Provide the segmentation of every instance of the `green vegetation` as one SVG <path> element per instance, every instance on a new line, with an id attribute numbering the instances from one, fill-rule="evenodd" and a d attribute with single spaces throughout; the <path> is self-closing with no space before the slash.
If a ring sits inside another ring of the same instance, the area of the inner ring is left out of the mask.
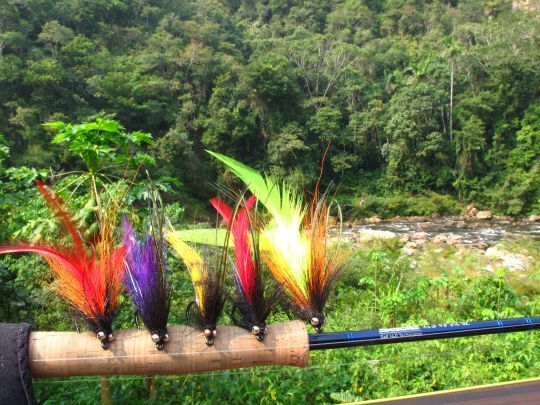
<path id="1" fill-rule="evenodd" d="M 348 217 L 368 217 L 376 215 L 382 218 L 387 218 L 399 216 L 413 216 L 417 215 L 424 216 L 435 214 L 444 215 L 451 215 L 460 213 L 462 209 L 461 205 L 448 195 L 440 194 L 433 192 L 427 192 L 414 195 L 414 194 L 401 192 L 403 193 L 393 193 L 385 196 L 367 195 L 358 197 L 346 198 L 341 197 L 341 203 L 345 209 L 345 212 Z"/>
<path id="2" fill-rule="evenodd" d="M 540 365 L 540 335 L 537 331 L 509 334 L 384 346 L 312 352 L 308 369 L 283 368 L 279 367 L 235 370 L 176 377 L 156 377 L 157 401 L 164 403 L 212 403 L 216 401 L 255 403 L 300 403 L 314 402 L 331 403 L 378 398 L 476 385 L 538 376 Z M 488 272 L 471 274 L 468 267 L 474 260 L 473 252 L 463 267 L 454 267 L 451 259 L 441 265 L 432 267 L 428 260 L 417 269 L 412 269 L 410 259 L 403 257 L 393 241 L 385 241 L 355 252 L 348 269 L 338 284 L 331 299 L 328 314 L 328 330 L 341 330 L 435 323 L 445 323 L 501 317 L 517 317 L 537 314 L 540 303 L 540 290 L 527 279 L 511 277 L 502 270 L 493 275 Z M 49 403 L 67 401 L 80 404 L 99 401 L 99 378 L 75 378 L 34 382 L 38 398 Z M 149 395 L 144 377 L 113 377 L 111 381 L 114 399 L 121 402 L 145 403 Z M 187 275 L 175 267 L 175 286 L 179 286 L 174 295 L 173 318 L 177 323 L 191 291 Z M 119 326 L 132 326 L 132 322 L 124 317 Z M 540 251 L 539 242 L 529 241 L 530 247 Z M 532 274 L 539 274 L 538 265 Z M 444 255 L 449 258 L 451 251 Z"/>
<path id="3" fill-rule="evenodd" d="M 205 154 L 203 148 L 216 150 L 310 188 L 316 180 L 324 150 L 330 141 L 323 181 L 339 183 L 341 193 L 358 197 L 369 195 L 389 197 L 388 215 L 421 212 L 406 206 L 396 210 L 392 200 L 403 193 L 425 195 L 434 192 L 513 215 L 540 211 L 540 108 L 539 99 L 540 25 L 533 12 L 513 10 L 511 0 L 433 1 L 406 0 L 310 1 L 180 1 L 93 1 L 83 7 L 76 0 L 31 0 L 23 2 L 7 1 L 0 10 L 0 130 L 12 152 L 5 164 L 68 171 L 81 168 L 67 153 L 65 142 L 50 143 L 53 133 L 43 123 L 60 121 L 75 123 L 117 120 L 131 133 L 152 133 L 155 143 L 140 152 L 157 162 L 152 170 L 165 178 L 177 178 L 187 187 L 175 190 L 174 198 L 207 200 L 219 169 Z"/>

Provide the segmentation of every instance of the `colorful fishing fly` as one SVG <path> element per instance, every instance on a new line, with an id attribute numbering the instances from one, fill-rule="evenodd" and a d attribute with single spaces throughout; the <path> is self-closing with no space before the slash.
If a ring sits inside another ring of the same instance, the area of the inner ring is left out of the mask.
<path id="1" fill-rule="evenodd" d="M 124 245 L 126 249 L 126 274 L 124 282 L 136 308 L 145 325 L 151 334 L 151 338 L 158 350 L 163 350 L 169 339 L 167 325 L 170 308 L 170 296 L 171 292 L 165 252 L 165 241 L 163 233 L 164 217 L 160 199 L 156 194 L 152 199 L 152 203 L 149 228 L 144 241 L 139 241 L 127 217 L 123 216 L 123 229 Z"/>
<path id="2" fill-rule="evenodd" d="M 237 287 L 237 294 L 234 299 L 233 310 L 230 316 L 235 324 L 252 332 L 259 341 L 263 341 L 267 331 L 266 320 L 278 298 L 280 290 L 275 283 L 267 283 L 263 278 L 263 269 L 259 253 L 258 231 L 255 218 L 251 215 L 251 211 L 256 201 L 256 197 L 252 196 L 245 201 L 241 198 L 234 209 L 218 198 L 211 199 L 210 202 L 222 217 L 234 239 L 235 259 L 232 266 Z"/>
<path id="3" fill-rule="evenodd" d="M 323 199 L 316 195 L 311 205 L 306 206 L 295 188 L 285 183 L 277 184 L 269 177 L 264 177 L 257 171 L 231 158 L 214 152 L 207 151 L 222 162 L 238 177 L 242 180 L 253 194 L 266 207 L 272 219 L 262 228 L 262 252 L 263 258 L 279 285 L 283 286 L 288 296 L 291 310 L 300 318 L 310 323 L 319 333 L 325 321 L 324 308 L 331 286 L 345 263 L 346 256 L 338 243 L 330 253 L 327 243 L 328 208 Z"/>
<path id="4" fill-rule="evenodd" d="M 124 247 L 115 248 L 115 210 L 102 211 L 99 224 L 99 234 L 93 243 L 87 243 L 81 238 L 81 233 L 71 221 L 59 197 L 41 182 L 37 181 L 37 185 L 43 197 L 59 219 L 62 226 L 67 233 L 73 245 L 69 247 L 59 244 L 22 244 L 18 246 L 5 246 L 0 248 L 0 254 L 26 252 L 39 254 L 48 262 L 56 282 L 54 289 L 56 293 L 72 307 L 85 319 L 100 341 L 103 349 L 108 349 L 110 343 L 113 339 L 112 323 L 118 313 L 119 299 L 123 289 L 124 267 Z"/>
<path id="5" fill-rule="evenodd" d="M 196 249 L 190 246 L 176 236 L 174 230 L 172 228 L 166 232 L 166 237 L 169 242 L 175 251 L 181 258 L 185 264 L 189 272 L 194 288 L 195 296 L 195 300 L 190 303 L 186 310 L 186 316 L 188 323 L 195 325 L 203 331 L 208 346 L 213 345 L 217 332 L 217 323 L 223 309 L 224 303 L 224 286 L 225 276 L 223 260 L 220 260 L 217 266 L 211 266 Z"/>

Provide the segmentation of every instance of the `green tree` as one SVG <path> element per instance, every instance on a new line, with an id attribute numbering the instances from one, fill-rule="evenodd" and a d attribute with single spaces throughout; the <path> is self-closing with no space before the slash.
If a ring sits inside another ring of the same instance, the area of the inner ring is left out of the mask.
<path id="1" fill-rule="evenodd" d="M 383 152 L 388 164 L 386 173 L 390 185 L 402 187 L 409 190 L 419 191 L 424 188 L 446 189 L 451 183 L 450 157 L 447 139 L 442 131 L 441 112 L 445 105 L 444 93 L 436 87 L 424 83 L 420 83 L 415 86 L 406 87 L 392 98 L 389 104 L 387 116 L 387 122 L 384 128 L 389 141 L 383 147 Z"/>
<path id="2" fill-rule="evenodd" d="M 482 155 L 481 155 L 485 148 L 485 133 L 484 124 L 481 119 L 473 115 L 468 117 L 459 119 L 461 128 L 460 130 L 455 132 L 455 146 L 458 166 L 460 176 L 470 177 L 474 172 L 475 166 L 481 159 Z"/>

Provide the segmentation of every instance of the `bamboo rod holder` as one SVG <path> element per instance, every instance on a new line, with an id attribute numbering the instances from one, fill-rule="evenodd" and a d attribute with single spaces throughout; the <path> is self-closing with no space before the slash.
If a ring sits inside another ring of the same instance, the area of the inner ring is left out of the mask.
<path id="1" fill-rule="evenodd" d="M 60 332 L 31 332 L 29 342 L 30 369 L 33 378 L 127 374 L 132 375 L 170 375 L 257 366 L 277 365 L 303 367 L 307 366 L 309 355 L 308 335 L 304 323 L 299 321 L 271 324 L 263 342 L 259 342 L 252 334 L 236 326 L 218 327 L 218 333 L 213 346 L 207 346 L 202 332 L 189 326 L 169 326 L 170 340 L 163 351 L 157 351 L 146 330 L 114 330 L 114 337 L 109 350 L 103 350 L 94 334 L 90 333 Z"/>

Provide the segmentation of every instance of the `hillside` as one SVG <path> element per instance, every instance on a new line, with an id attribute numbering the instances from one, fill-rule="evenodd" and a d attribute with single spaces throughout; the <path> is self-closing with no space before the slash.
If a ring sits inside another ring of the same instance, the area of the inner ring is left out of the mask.
<path id="1" fill-rule="evenodd" d="M 77 123 L 101 117 L 118 119 L 129 131 L 149 131 L 157 141 L 149 151 L 158 161 L 159 175 L 181 179 L 185 187 L 175 195 L 190 195 L 200 199 L 210 196 L 217 171 L 202 149 L 212 149 L 241 158 L 250 164 L 307 186 L 315 181 L 324 150 L 330 141 L 324 180 L 338 183 L 345 198 L 370 195 L 423 194 L 430 190 L 507 214 L 517 215 L 540 211 L 540 183 L 539 24 L 534 1 L 419 1 L 415 0 L 361 1 L 202 1 L 124 0 L 83 2 L 77 0 L 5 1 L 0 12 L 0 128 L 11 151 L 6 164 L 67 171 L 78 167 L 62 145 L 50 145 L 53 134 L 40 124 L 58 120 Z"/>

